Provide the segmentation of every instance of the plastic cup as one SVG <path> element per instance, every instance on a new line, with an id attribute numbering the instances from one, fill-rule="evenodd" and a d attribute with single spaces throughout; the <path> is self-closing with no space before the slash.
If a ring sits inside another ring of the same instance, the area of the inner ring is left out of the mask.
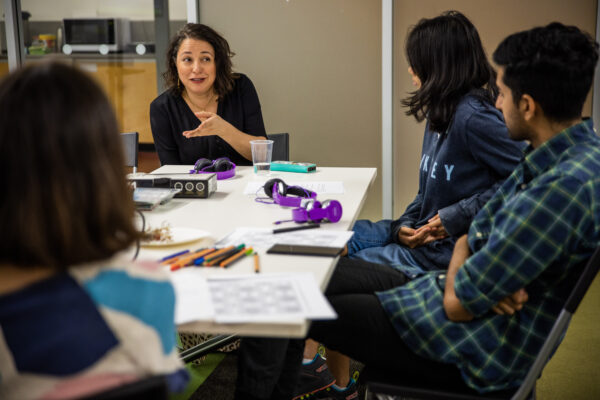
<path id="1" fill-rule="evenodd" d="M 269 175 L 270 173 L 271 160 L 272 156 L 273 142 L 272 140 L 254 140 L 250 141 L 251 147 L 254 170 L 256 175 Z"/>

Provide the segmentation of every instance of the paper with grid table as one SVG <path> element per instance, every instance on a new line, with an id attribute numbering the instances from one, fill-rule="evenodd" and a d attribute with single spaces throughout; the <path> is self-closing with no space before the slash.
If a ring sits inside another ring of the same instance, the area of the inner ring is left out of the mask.
<path id="1" fill-rule="evenodd" d="M 296 322 L 307 319 L 335 319 L 337 316 L 319 289 L 312 274 L 300 272 L 288 273 L 219 275 L 207 277 L 190 268 L 170 275 L 177 296 L 176 315 L 176 323 L 180 324 L 200 320 L 213 320 L 219 323 L 242 323 L 263 322 L 278 323 Z"/>

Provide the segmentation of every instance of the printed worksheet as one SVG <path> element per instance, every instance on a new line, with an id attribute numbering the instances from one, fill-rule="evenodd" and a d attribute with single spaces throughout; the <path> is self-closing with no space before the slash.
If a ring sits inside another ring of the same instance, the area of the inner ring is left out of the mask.
<path id="1" fill-rule="evenodd" d="M 216 276 L 207 278 L 209 291 L 216 322 L 223 323 L 262 322 L 294 322 L 305 319 L 335 319 L 337 316 L 319 289 L 311 273 L 282 273 L 280 274 L 254 274 L 231 276 Z"/>
<path id="2" fill-rule="evenodd" d="M 263 249 L 267 249 L 276 244 L 285 244 L 314 246 L 315 245 L 323 247 L 343 248 L 348 241 L 353 236 L 353 231 L 345 231 L 321 229 L 322 228 L 295 231 L 283 233 L 273 234 L 273 229 L 265 228 L 239 227 L 224 238 L 215 243 L 215 246 L 220 248 L 235 245 L 244 244 L 248 247 Z"/>

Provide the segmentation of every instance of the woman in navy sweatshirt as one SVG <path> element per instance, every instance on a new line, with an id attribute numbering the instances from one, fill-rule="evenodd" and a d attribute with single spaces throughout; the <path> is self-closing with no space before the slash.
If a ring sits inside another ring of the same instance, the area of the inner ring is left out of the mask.
<path id="1" fill-rule="evenodd" d="M 510 140 L 501 112 L 494 105 L 498 90 L 495 83 L 496 74 L 487 59 L 476 28 L 462 13 L 450 11 L 431 19 L 423 19 L 410 30 L 406 42 L 406 53 L 415 90 L 402 103 L 406 108 L 406 114 L 414 116 L 419 122 L 426 120 L 419 170 L 419 190 L 414 200 L 398 219 L 373 222 L 366 220 L 358 220 L 353 228 L 354 234 L 347 246 L 348 257 L 384 264 L 401 271 L 411 279 L 430 270 L 446 269 L 450 261 L 456 238 L 466 233 L 473 218 L 518 164 L 522 156 L 522 144 Z M 341 399 L 351 396 L 357 388 L 344 371 L 348 371 L 349 363 L 347 357 L 329 350 L 327 362 L 338 379 L 330 392 Z M 308 339 L 304 352 L 305 359 L 314 361 L 303 364 L 303 376 L 307 376 L 324 362 L 315 356 L 317 343 Z M 318 379 L 300 381 L 298 395 L 309 393 L 326 381 L 332 382 L 333 377 L 320 375 Z"/>
<path id="2" fill-rule="evenodd" d="M 502 115 L 494 106 L 497 90 L 495 83 L 496 74 L 487 59 L 476 28 L 462 13 L 451 11 L 432 19 L 422 19 L 409 33 L 406 43 L 406 53 L 416 90 L 402 102 L 407 114 L 426 122 L 419 169 L 419 190 L 414 200 L 398 219 L 375 222 L 360 220 L 354 225 L 354 234 L 347 247 L 349 256 L 392 266 L 413 277 L 424 271 L 435 269 L 445 269 L 448 265 L 456 237 L 466 233 L 473 218 L 502 182 L 513 170 L 522 156 L 521 145 L 510 140 Z"/>

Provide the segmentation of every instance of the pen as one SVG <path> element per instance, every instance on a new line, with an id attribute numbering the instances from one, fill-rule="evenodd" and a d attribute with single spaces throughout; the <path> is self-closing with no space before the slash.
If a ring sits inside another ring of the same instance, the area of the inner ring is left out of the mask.
<path id="1" fill-rule="evenodd" d="M 162 259 L 158 260 L 161 262 L 164 262 L 171 259 L 179 256 L 189 252 L 189 250 L 183 250 L 185 251 L 181 251 L 162 258 Z"/>
<path id="2" fill-rule="evenodd" d="M 215 248 L 209 248 L 201 251 L 196 254 L 194 259 L 190 261 L 189 265 L 197 265 L 195 266 L 201 265 L 205 258 L 216 250 Z"/>
<path id="3" fill-rule="evenodd" d="M 252 255 L 252 254 L 254 251 L 252 247 L 250 247 L 244 251 L 244 255 L 247 256 Z M 232 261 L 227 264 L 226 264 L 224 268 L 228 268 L 243 258 L 241 257 L 234 260 Z"/>
<path id="4" fill-rule="evenodd" d="M 274 229 L 271 233 L 276 234 L 280 233 L 309 229 L 318 228 L 321 226 L 318 224 L 309 224 L 307 225 L 284 228 Z"/>
<path id="5" fill-rule="evenodd" d="M 171 272 L 172 271 L 173 271 L 185 266 L 189 263 L 203 254 L 204 254 L 210 249 L 205 249 L 207 250 L 201 250 L 193 253 L 176 261 L 176 262 L 170 265 Z"/>
<path id="6" fill-rule="evenodd" d="M 163 265 L 167 264 L 171 264 L 175 262 L 181 258 L 183 256 L 184 256 L 189 253 L 189 250 L 186 250 L 186 251 L 179 255 L 163 259 L 165 260 L 160 261 L 160 264 L 164 264 Z"/>
<path id="7" fill-rule="evenodd" d="M 231 250 L 235 248 L 234 246 L 229 246 L 224 248 L 223 248 L 213 253 L 211 253 L 211 257 L 206 258 L 206 261 L 210 261 L 217 257 L 218 256 Z"/>
<path id="8" fill-rule="evenodd" d="M 238 252 L 223 261 L 219 262 L 219 266 L 223 268 L 230 265 L 231 264 L 245 255 L 248 254 L 248 251 L 252 252 L 252 248 L 248 249 L 244 248 Z"/>
<path id="9" fill-rule="evenodd" d="M 258 253 L 254 253 L 254 271 L 255 273 L 259 273 L 260 271 L 259 257 Z"/>
<path id="10" fill-rule="evenodd" d="M 222 261 L 230 257 L 245 247 L 245 246 L 246 245 L 242 244 L 234 248 L 230 248 L 229 250 L 222 253 L 213 257 L 208 258 L 206 261 L 207 261 L 206 265 L 208 266 L 212 266 L 217 265 Z"/>

